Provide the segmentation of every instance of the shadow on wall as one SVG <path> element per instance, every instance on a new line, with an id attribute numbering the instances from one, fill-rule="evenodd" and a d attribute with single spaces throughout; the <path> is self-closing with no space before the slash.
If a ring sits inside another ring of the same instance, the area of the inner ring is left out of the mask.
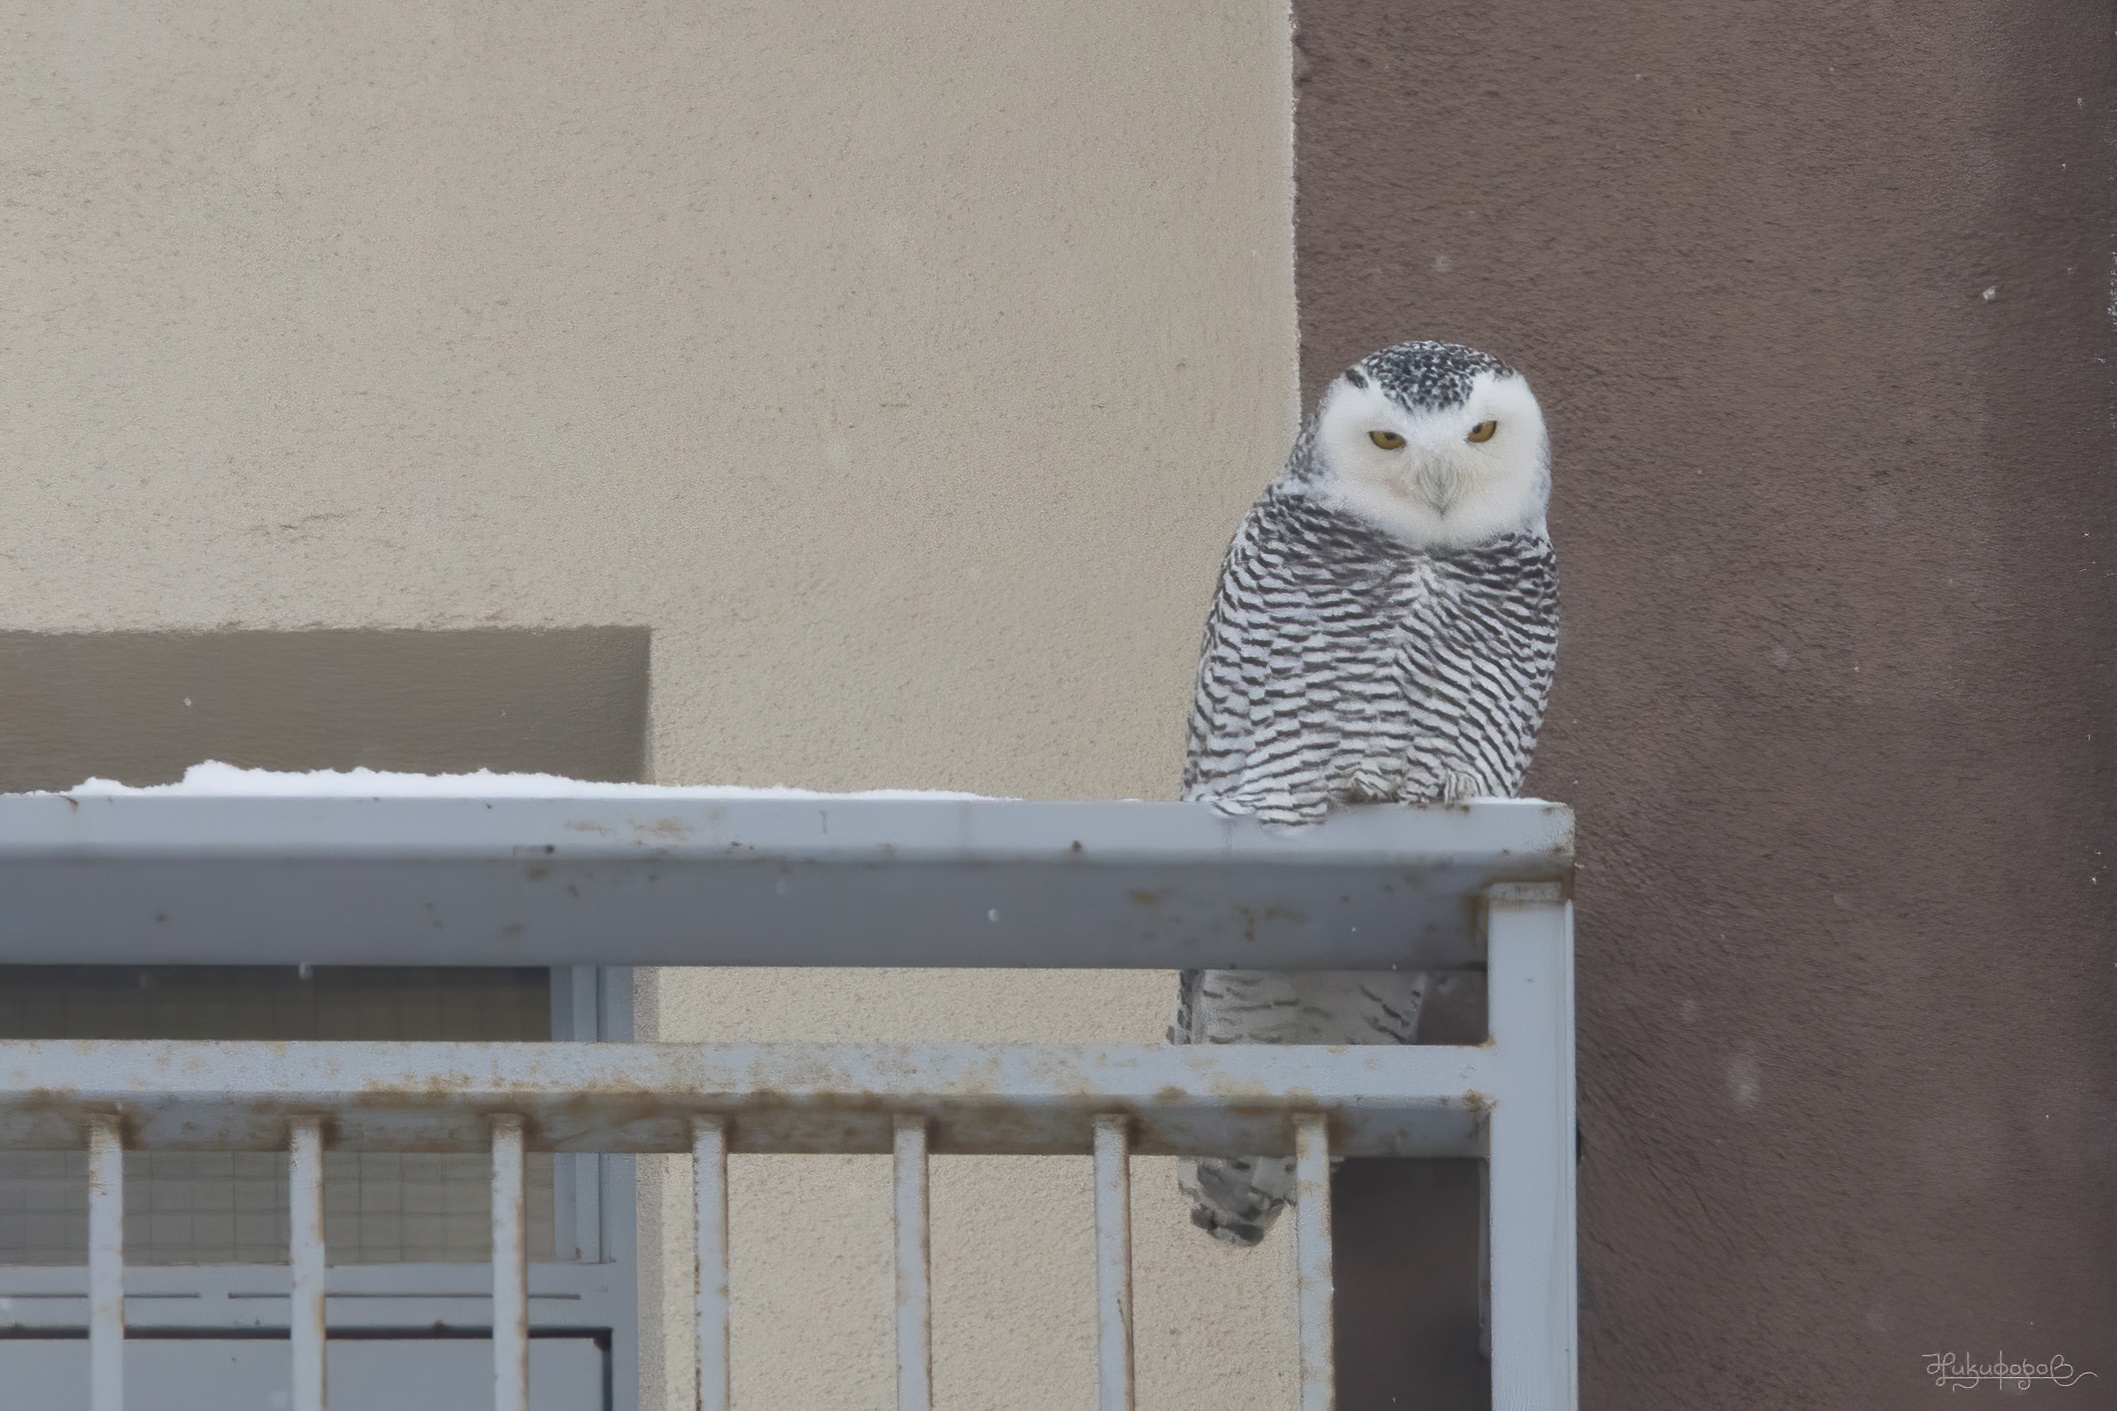
<path id="1" fill-rule="evenodd" d="M 646 774 L 651 632 L 645 627 L 599 626 L 561 629 L 235 631 L 198 633 L 0 633 L 0 790 L 64 789 L 94 775 L 136 785 L 173 782 L 189 764 L 212 758 L 243 767 L 295 770 L 358 768 L 434 773 L 476 770 L 543 772 L 599 781 L 638 781 Z"/>

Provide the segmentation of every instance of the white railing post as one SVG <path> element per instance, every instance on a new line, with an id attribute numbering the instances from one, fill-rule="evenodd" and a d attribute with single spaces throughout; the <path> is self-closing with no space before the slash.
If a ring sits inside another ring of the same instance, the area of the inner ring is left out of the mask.
<path id="1" fill-rule="evenodd" d="M 492 1333 L 495 1411 L 528 1411 L 528 1365 L 526 1215 L 524 1187 L 524 1120 L 520 1115 L 504 1114 L 493 1117 L 491 1206 L 492 1246 Z"/>
<path id="2" fill-rule="evenodd" d="M 324 1209 L 322 1157 L 324 1124 L 319 1116 L 301 1115 L 290 1120 L 289 1144 L 290 1282 L 290 1340 L 292 1383 L 291 1411 L 327 1411 Z"/>
<path id="3" fill-rule="evenodd" d="M 1100 1411 L 1133 1411 L 1135 1394 L 1132 1304 L 1131 1227 L 1129 1176 L 1130 1122 L 1125 1116 L 1107 1115 L 1096 1118 L 1094 1138 L 1094 1169 L 1098 1310 L 1098 1378 Z"/>
<path id="4" fill-rule="evenodd" d="M 124 1222 L 123 1143 L 119 1118 L 99 1114 L 89 1118 L 89 1340 L 91 1411 L 125 1411 L 124 1377 L 125 1329 L 123 1226 Z"/>
<path id="5" fill-rule="evenodd" d="M 731 1376 L 728 1203 L 727 1178 L 727 1126 L 724 1118 L 712 1117 L 694 1120 L 695 1308 L 698 1379 L 697 1404 L 701 1411 L 728 1411 L 731 1395 Z"/>
<path id="6" fill-rule="evenodd" d="M 1299 1114 L 1294 1118 L 1296 1181 L 1296 1247 L 1301 1411 L 1333 1411 L 1335 1404 L 1334 1332 L 1334 1287 L 1330 1201 L 1330 1148 L 1326 1118 L 1319 1114 Z"/>
<path id="7" fill-rule="evenodd" d="M 1574 1047 L 1571 906 L 1556 883 L 1495 885 L 1488 896 L 1489 1025 L 1502 1079 L 1490 1119 L 1488 1230 L 1493 1403 L 1495 1411 L 1574 1411 L 1578 1403 Z"/>
<path id="8" fill-rule="evenodd" d="M 930 1411 L 932 1400 L 931 1371 L 932 1344 L 930 1270 L 928 1128 L 925 1118 L 899 1115 L 894 1122 L 894 1205 L 898 1411 Z"/>

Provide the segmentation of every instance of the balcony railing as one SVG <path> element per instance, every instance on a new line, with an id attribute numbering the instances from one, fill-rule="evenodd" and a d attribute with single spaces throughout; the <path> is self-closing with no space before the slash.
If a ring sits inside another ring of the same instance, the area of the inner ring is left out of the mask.
<path id="1" fill-rule="evenodd" d="M 1489 1161 L 1488 1269 L 1494 1406 L 1569 1411 L 1576 1405 L 1570 814 L 1533 801 L 1352 810 L 1317 828 L 1281 833 L 1189 805 L 836 798 L 691 799 L 675 793 L 551 799 L 0 797 L 0 956 L 10 962 L 165 964 L 817 965 L 1349 969 L 1486 967 L 1490 1039 L 1482 1045 L 1393 1047 L 899 1044 L 0 1042 L 0 1148 L 89 1151 L 88 1333 L 92 1411 L 123 1411 L 125 1150 L 283 1151 L 289 1154 L 292 1407 L 324 1411 L 327 1301 L 323 1226 L 324 1150 L 490 1153 L 494 1407 L 527 1411 L 531 1289 L 524 1198 L 524 1153 L 690 1153 L 695 1159 L 699 1405 L 729 1405 L 727 1156 L 733 1152 L 894 1154 L 899 1407 L 931 1404 L 927 1164 L 930 1154 L 1093 1154 L 1101 1407 L 1133 1406 L 1128 1165 L 1131 1155 L 1290 1154 L 1296 1158 L 1301 1407 L 1332 1405 L 1330 1163 L 1334 1156 L 1477 1156 Z"/>

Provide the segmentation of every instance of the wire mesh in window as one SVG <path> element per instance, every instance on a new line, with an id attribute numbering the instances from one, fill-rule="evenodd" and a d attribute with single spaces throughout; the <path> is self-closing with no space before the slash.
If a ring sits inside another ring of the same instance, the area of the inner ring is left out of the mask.
<path id="1" fill-rule="evenodd" d="M 549 972 L 543 969 L 194 967 L 0 966 L 0 1039 L 383 1040 L 541 1041 L 551 1037 Z M 127 1152 L 125 1252 L 128 1263 L 150 1265 L 285 1263 L 288 1237 L 287 1157 L 281 1152 Z M 326 1255 L 332 1263 L 480 1262 L 490 1258 L 490 1162 L 481 1154 L 329 1152 L 324 1164 Z M 74 1265 L 86 1262 L 86 1152 L 0 1152 L 0 1265 Z M 530 1257 L 552 1258 L 554 1221 L 553 1158 L 532 1152 L 525 1171 Z"/>

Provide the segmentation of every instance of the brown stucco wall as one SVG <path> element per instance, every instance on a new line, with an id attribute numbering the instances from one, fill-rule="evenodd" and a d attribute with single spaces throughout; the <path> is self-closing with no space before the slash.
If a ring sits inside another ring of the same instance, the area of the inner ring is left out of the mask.
<path id="1" fill-rule="evenodd" d="M 1926 1353 L 2062 1357 L 2101 1377 L 2046 1399 L 2085 1406 L 2117 1393 L 2117 951 L 2111 943 L 2112 646 L 2109 149 L 2110 7 L 2062 0 L 1638 5 L 1530 0 L 1296 0 L 1298 279 L 1308 394 L 1353 356 L 1405 335 L 1457 337 L 1514 358 L 1538 386 L 1553 425 L 1566 618 L 1557 689 L 1531 789 L 1578 807 L 1584 1405 L 1600 1409 L 1935 1405 Z"/>

